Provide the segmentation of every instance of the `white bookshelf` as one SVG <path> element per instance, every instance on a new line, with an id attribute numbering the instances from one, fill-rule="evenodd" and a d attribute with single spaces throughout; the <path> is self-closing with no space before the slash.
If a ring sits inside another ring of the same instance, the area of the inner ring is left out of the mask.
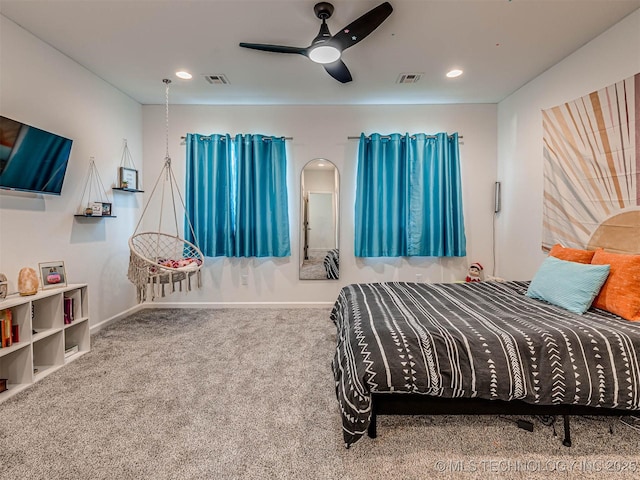
<path id="1" fill-rule="evenodd" d="M 86 353 L 90 350 L 90 339 L 87 284 L 76 284 L 54 289 L 41 291 L 34 295 L 29 296 L 11 295 L 0 302 L 0 310 L 11 309 L 13 319 L 12 323 L 19 326 L 19 341 L 10 347 L 0 348 L 0 378 L 8 378 L 8 389 L 0 394 L 0 403 Z M 73 322 L 64 324 L 64 297 L 73 298 Z M 65 357 L 65 350 L 77 345 L 77 352 Z"/>

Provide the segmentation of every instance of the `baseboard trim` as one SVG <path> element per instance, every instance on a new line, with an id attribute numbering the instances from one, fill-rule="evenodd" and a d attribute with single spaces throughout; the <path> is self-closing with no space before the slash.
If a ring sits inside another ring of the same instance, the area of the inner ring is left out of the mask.
<path id="1" fill-rule="evenodd" d="M 90 327 L 90 336 L 98 332 L 109 325 L 118 321 L 144 308 L 145 308 L 144 304 L 140 304 L 132 307 L 97 324 Z"/>
<path id="2" fill-rule="evenodd" d="M 173 308 L 184 309 L 188 308 L 203 309 L 209 308 L 213 309 L 234 308 L 246 308 L 250 309 L 267 308 L 329 308 L 333 306 L 335 302 L 154 302 L 143 303 L 139 307 L 144 309 L 163 308 Z"/>
<path id="3" fill-rule="evenodd" d="M 90 328 L 90 334 L 93 335 L 109 325 L 143 309 L 165 308 L 188 309 L 186 308 L 203 309 L 208 309 L 243 308 L 247 309 L 270 308 L 290 308 L 294 309 L 311 308 L 331 308 L 335 302 L 146 302 L 130 308 L 91 327 Z"/>

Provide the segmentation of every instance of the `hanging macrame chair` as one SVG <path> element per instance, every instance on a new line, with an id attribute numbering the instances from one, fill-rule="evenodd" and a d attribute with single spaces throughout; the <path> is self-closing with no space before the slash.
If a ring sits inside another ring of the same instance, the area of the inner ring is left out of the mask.
<path id="1" fill-rule="evenodd" d="M 136 286 L 138 302 L 145 302 L 149 296 L 152 301 L 158 296 L 164 297 L 167 292 L 172 293 L 178 288 L 182 292 L 184 287 L 189 292 L 192 288 L 193 276 L 197 287 L 201 287 L 201 270 L 204 258 L 198 246 L 180 237 L 179 233 L 175 194 L 177 193 L 184 212 L 186 207 L 172 170 L 168 149 L 168 96 L 170 80 L 165 79 L 166 91 L 166 153 L 164 165 L 147 201 L 133 235 L 129 240 L 130 258 L 128 273 L 129 280 Z M 137 232 L 160 184 L 161 200 L 157 231 Z M 169 192 L 172 206 L 175 233 L 162 232 L 162 225 L 165 197 Z M 193 239 L 197 239 L 190 220 L 186 217 Z"/>

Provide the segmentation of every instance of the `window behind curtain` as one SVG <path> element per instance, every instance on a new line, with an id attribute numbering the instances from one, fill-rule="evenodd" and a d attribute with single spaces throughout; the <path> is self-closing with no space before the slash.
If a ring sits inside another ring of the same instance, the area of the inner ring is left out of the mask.
<path id="1" fill-rule="evenodd" d="M 466 247 L 462 201 L 458 140 L 457 133 L 449 136 L 444 133 L 434 135 L 418 134 L 396 134 L 385 136 L 373 133 L 369 138 L 362 134 L 359 142 L 355 220 L 355 255 L 361 257 L 438 256 L 466 256 Z"/>
<path id="2" fill-rule="evenodd" d="M 286 155 L 284 139 L 257 135 L 237 135 L 232 141 L 230 135 L 214 135 L 207 137 L 195 134 L 187 134 L 186 209 L 200 247 L 205 256 L 251 257 L 281 257 L 290 255 L 287 187 L 286 182 Z M 190 231 L 186 238 L 192 242 Z"/>

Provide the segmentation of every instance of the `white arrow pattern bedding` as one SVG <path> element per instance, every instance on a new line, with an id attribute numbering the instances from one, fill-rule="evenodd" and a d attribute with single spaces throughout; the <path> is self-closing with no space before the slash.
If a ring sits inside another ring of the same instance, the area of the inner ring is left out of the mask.
<path id="1" fill-rule="evenodd" d="M 339 249 L 333 249 L 328 251 L 323 261 L 324 266 L 326 273 L 326 279 L 339 279 Z"/>
<path id="2" fill-rule="evenodd" d="M 640 322 L 631 322 L 593 308 L 582 316 L 525 296 L 528 282 L 481 282 L 457 284 L 397 283 L 353 284 L 342 289 L 330 316 L 337 328 L 337 345 L 333 366 L 337 395 L 342 415 L 344 439 L 349 446 L 366 432 L 371 414 L 370 392 L 409 392 L 445 397 L 475 397 L 505 400 L 519 399 L 534 404 L 576 404 L 621 409 L 640 409 Z"/>

